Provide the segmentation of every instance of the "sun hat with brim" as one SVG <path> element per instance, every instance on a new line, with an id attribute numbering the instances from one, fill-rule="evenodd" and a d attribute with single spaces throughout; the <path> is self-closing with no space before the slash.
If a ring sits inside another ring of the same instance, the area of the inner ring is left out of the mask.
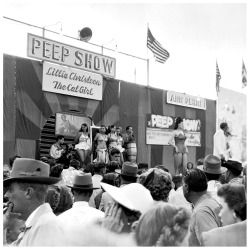
<path id="1" fill-rule="evenodd" d="M 221 174 L 225 172 L 226 172 L 227 169 L 226 168 L 221 166 L 221 161 L 217 156 L 213 155 L 207 155 L 204 160 L 204 161 L 203 165 L 197 166 L 197 168 L 205 172 L 205 173 L 214 174 Z"/>
<path id="2" fill-rule="evenodd" d="M 104 183 L 101 182 L 100 184 L 105 191 L 118 203 L 123 206 L 133 211 L 138 211 L 142 213 L 146 212 L 150 206 L 154 204 L 154 201 L 151 195 L 149 190 L 147 189 L 142 185 L 138 183 L 132 183 L 120 188 Z"/>
<path id="3" fill-rule="evenodd" d="M 45 184 L 51 185 L 59 182 L 61 178 L 51 177 L 49 176 L 50 172 L 50 168 L 49 164 L 34 159 L 26 158 L 17 158 L 14 162 L 11 173 L 10 172 L 10 177 L 4 180 L 4 186 L 8 185 L 12 182 L 14 181 L 25 182 L 29 182 Z"/>
<path id="4" fill-rule="evenodd" d="M 115 172 L 117 172 L 119 174 L 126 176 L 134 177 L 138 177 L 138 165 L 134 163 L 130 162 L 124 162 L 122 166 L 122 169 L 116 169 Z"/>
<path id="5" fill-rule="evenodd" d="M 78 190 L 90 190 L 99 189 L 99 187 L 93 187 L 92 176 L 90 173 L 84 173 L 78 172 L 80 173 L 76 173 L 73 181 L 73 185 L 65 185 L 73 189 Z"/>

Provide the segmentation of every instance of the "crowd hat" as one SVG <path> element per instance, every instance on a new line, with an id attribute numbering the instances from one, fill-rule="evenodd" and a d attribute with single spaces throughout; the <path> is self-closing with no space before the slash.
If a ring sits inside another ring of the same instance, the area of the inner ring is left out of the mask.
<path id="1" fill-rule="evenodd" d="M 73 186 L 69 185 L 66 185 L 69 187 L 76 190 L 90 190 L 99 189 L 99 187 L 93 187 L 92 176 L 90 173 L 76 173 L 73 182 Z"/>
<path id="2" fill-rule="evenodd" d="M 138 211 L 142 213 L 146 212 L 149 207 L 154 204 L 154 201 L 151 195 L 149 190 L 147 189 L 142 185 L 138 183 L 133 183 L 123 186 L 125 187 L 120 188 L 104 183 L 101 182 L 100 184 L 105 191 L 118 203 L 123 206 L 129 209 L 134 211 Z"/>
<path id="3" fill-rule="evenodd" d="M 121 171 L 120 169 L 115 170 L 117 173 L 125 176 L 136 177 L 138 177 L 138 165 L 134 163 L 130 162 L 124 162 L 122 166 L 122 167 Z"/>
<path id="4" fill-rule="evenodd" d="M 12 170 L 10 174 L 10 177 L 4 180 L 4 185 L 8 185 L 9 183 L 13 181 L 32 182 L 36 183 L 47 184 L 49 185 L 54 184 L 60 181 L 60 178 L 52 177 L 49 176 L 50 172 L 50 168 L 49 164 L 46 163 L 38 160 L 27 158 L 17 158 L 14 162 Z"/>
<path id="5" fill-rule="evenodd" d="M 227 169 L 225 167 L 221 167 L 221 161 L 217 156 L 213 155 L 209 154 L 211 155 L 207 155 L 204 159 L 204 161 L 203 165 L 200 165 L 196 167 L 206 173 L 213 174 L 220 174 L 224 173 Z"/>
<path id="6" fill-rule="evenodd" d="M 241 172 L 243 169 L 242 164 L 239 160 L 231 158 L 229 160 L 224 163 L 225 168 L 227 168 L 229 170 L 236 170 Z"/>

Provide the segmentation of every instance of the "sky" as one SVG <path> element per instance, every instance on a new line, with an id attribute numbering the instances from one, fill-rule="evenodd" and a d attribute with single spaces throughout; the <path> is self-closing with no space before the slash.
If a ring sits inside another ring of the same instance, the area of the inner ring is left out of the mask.
<path id="1" fill-rule="evenodd" d="M 45 37 L 84 49 L 96 52 L 101 54 L 101 47 L 92 44 L 102 45 L 115 51 L 103 49 L 103 53 L 116 59 L 116 79 L 127 81 L 162 89 L 179 92 L 210 99 L 216 99 L 216 59 L 221 75 L 220 86 L 246 94 L 247 88 L 241 89 L 241 83 L 242 77 L 241 72 L 243 59 L 247 69 L 248 65 L 247 50 L 247 3 L 237 3 L 237 1 L 226 3 L 215 2 L 211 3 L 180 1 L 171 2 L 165 1 L 126 1 L 122 2 L 98 1 L 52 1 L 3 0 L 2 5 L 2 12 L 4 17 L 52 30 L 59 33 L 62 26 L 62 31 L 60 35 L 45 31 Z M 26 57 L 27 33 L 42 36 L 42 29 L 36 28 L 3 18 L 2 29 L 7 35 L 3 37 L 2 46 L 3 53 L 19 56 Z M 152 52 L 148 50 L 146 44 L 148 26 L 156 39 L 170 54 L 169 59 L 163 64 L 155 62 Z M 63 35 L 78 37 L 78 31 L 85 27 L 91 28 L 93 34 L 89 43 L 67 38 Z M 139 59 L 121 54 L 120 52 L 144 59 Z M 149 70 L 147 70 L 146 58 L 149 58 Z"/>

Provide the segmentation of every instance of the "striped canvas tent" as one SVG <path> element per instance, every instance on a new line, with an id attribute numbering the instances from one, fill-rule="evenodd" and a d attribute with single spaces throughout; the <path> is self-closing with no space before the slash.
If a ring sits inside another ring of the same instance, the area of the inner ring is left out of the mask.
<path id="1" fill-rule="evenodd" d="M 3 68 L 4 84 L 3 90 L 4 96 L 4 113 L 3 117 L 4 129 L 3 134 L 4 138 L 4 163 L 7 163 L 10 157 L 14 155 L 19 155 L 25 157 L 40 158 L 40 141 L 42 132 L 47 121 L 55 116 L 55 112 L 74 110 L 92 118 L 94 124 L 97 126 L 104 124 L 108 126 L 113 124 L 122 127 L 124 134 L 126 126 L 131 125 L 135 133 L 138 149 L 138 153 L 137 162 L 145 162 L 152 166 L 163 164 L 172 172 L 173 170 L 173 157 L 171 146 L 151 145 L 146 145 L 146 120 L 147 114 L 154 114 L 166 116 L 179 116 L 191 119 L 200 119 L 201 123 L 201 147 L 189 147 L 188 161 L 195 162 L 200 158 L 212 153 L 213 141 L 213 134 L 215 133 L 216 119 L 216 102 L 213 100 L 206 100 L 206 110 L 202 110 L 174 105 L 166 103 L 166 91 L 164 90 L 146 87 L 116 79 L 108 79 L 104 78 L 103 87 L 102 101 L 94 100 L 42 91 L 42 74 L 43 66 L 40 61 L 32 60 L 8 55 L 4 55 L 4 70 Z M 168 87 L 171 88 L 171 82 Z"/>

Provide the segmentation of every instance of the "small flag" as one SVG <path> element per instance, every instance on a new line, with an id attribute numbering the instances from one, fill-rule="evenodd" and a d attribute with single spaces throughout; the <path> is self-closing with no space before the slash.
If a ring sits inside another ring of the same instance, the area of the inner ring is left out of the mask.
<path id="1" fill-rule="evenodd" d="M 165 62 L 169 57 L 170 56 L 167 50 L 165 50 L 162 46 L 153 36 L 151 32 L 148 27 L 147 42 L 147 47 L 151 50 L 154 55 L 156 61 L 160 63 L 165 63 Z"/>
<path id="2" fill-rule="evenodd" d="M 217 93 L 218 93 L 220 89 L 219 84 L 221 77 L 217 62 L 216 60 L 216 89 Z"/>
<path id="3" fill-rule="evenodd" d="M 247 73 L 244 63 L 244 61 L 242 61 L 243 65 L 242 63 L 242 88 L 246 87 L 247 85 Z"/>

